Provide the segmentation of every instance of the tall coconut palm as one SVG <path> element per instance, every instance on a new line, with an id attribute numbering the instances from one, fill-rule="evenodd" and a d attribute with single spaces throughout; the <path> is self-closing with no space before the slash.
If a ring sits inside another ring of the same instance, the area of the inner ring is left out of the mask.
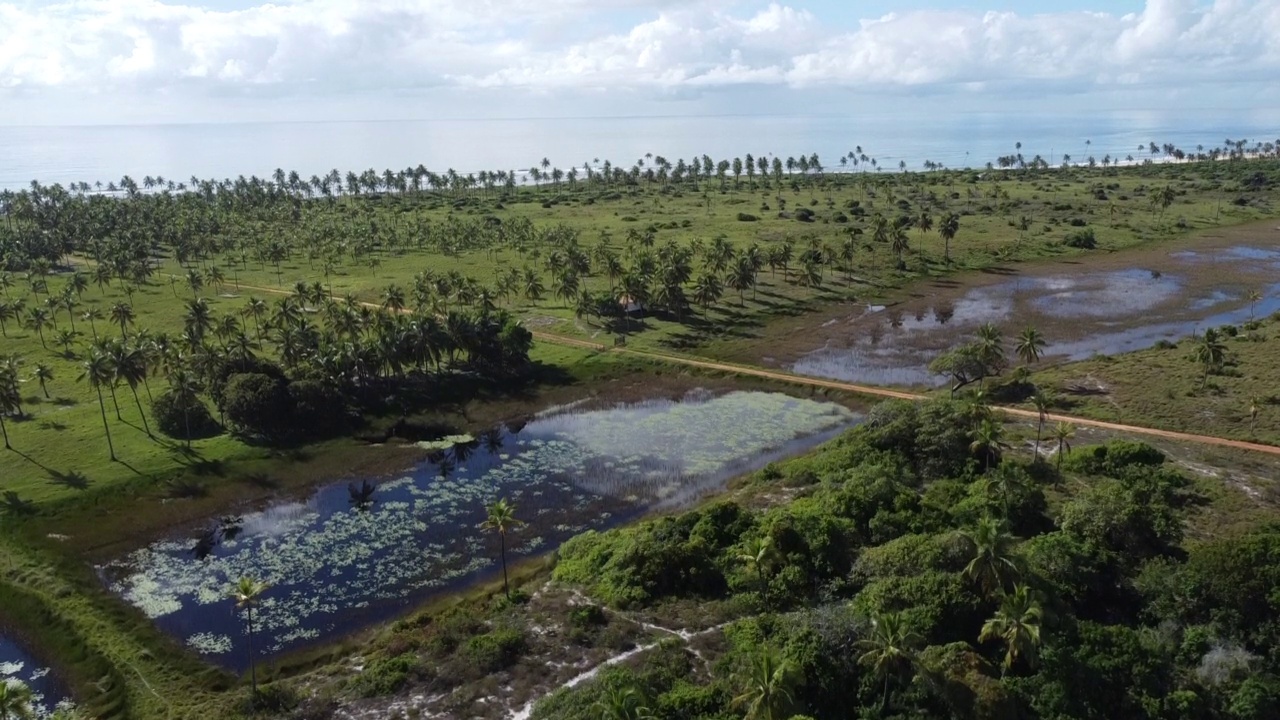
<path id="1" fill-rule="evenodd" d="M 733 707 L 745 709 L 745 720 L 781 720 L 790 716 L 787 711 L 794 702 L 792 691 L 796 681 L 795 674 L 790 664 L 771 646 L 763 643 L 751 659 L 751 663 L 742 674 L 742 690 L 733 700 Z"/>
<path id="2" fill-rule="evenodd" d="M 1041 638 L 1042 611 L 1027 585 L 1017 584 L 1011 593 L 1004 595 L 997 613 L 984 623 L 979 636 L 979 643 L 994 640 L 1004 643 L 1006 647 L 1004 663 L 1006 671 L 1021 662 L 1029 666 L 1035 666 Z"/>
<path id="3" fill-rule="evenodd" d="M 115 374 L 109 357 L 97 348 L 93 348 L 82 365 L 83 370 L 77 381 L 87 381 L 98 397 L 105 436 L 107 441 L 111 461 L 116 462 L 116 458 L 105 411 L 105 404 L 102 392 L 103 385 L 111 386 Z"/>
<path id="4" fill-rule="evenodd" d="M 3 436 L 6 449 L 12 449 L 7 431 L 6 417 L 19 411 L 20 405 L 20 393 L 15 372 L 0 372 L 0 432 Z"/>
<path id="5" fill-rule="evenodd" d="M 1061 470 L 1062 463 L 1065 452 L 1071 450 L 1071 445 L 1070 440 L 1075 437 L 1075 429 L 1073 425 L 1064 421 L 1059 421 L 1054 430 L 1054 438 L 1057 444 L 1057 449 L 1056 453 L 1057 457 L 1056 462 L 1057 470 Z"/>
<path id="6" fill-rule="evenodd" d="M 42 363 L 37 363 L 33 371 L 32 376 L 38 383 L 46 399 L 51 398 L 47 388 L 47 383 L 54 380 L 54 374 L 52 368 Z"/>
<path id="7" fill-rule="evenodd" d="M 1250 304 L 1250 321 L 1255 320 L 1255 307 L 1257 302 L 1262 299 L 1262 295 L 1260 291 L 1256 289 L 1252 289 L 1247 292 L 1246 297 Z"/>
<path id="8" fill-rule="evenodd" d="M 1025 365 L 1033 364 L 1041 358 L 1046 343 L 1041 333 L 1035 327 L 1028 327 L 1018 336 L 1015 348 L 1015 352 Z"/>
<path id="9" fill-rule="evenodd" d="M 147 375 L 148 366 L 145 355 L 138 347 L 131 348 L 122 343 L 118 343 L 112 347 L 112 362 L 114 373 L 114 383 L 123 382 L 127 384 L 132 393 L 146 432 L 149 437 L 154 437 L 151 431 L 136 389 L 138 385 L 144 381 Z"/>
<path id="10" fill-rule="evenodd" d="M 944 240 L 944 257 L 948 265 L 951 261 L 950 252 L 950 244 L 958 232 L 960 223 L 958 214 L 950 213 L 944 217 L 938 227 L 938 231 L 940 235 Z"/>
<path id="11" fill-rule="evenodd" d="M 1016 540 L 1005 528 L 1004 523 L 988 516 L 980 519 L 974 528 L 959 533 L 969 546 L 972 558 L 964 570 L 964 575 L 974 581 L 989 595 L 1000 591 L 1019 575 L 1019 566 L 1014 550 Z"/>
<path id="12" fill-rule="evenodd" d="M 487 518 L 481 527 L 485 529 L 495 530 L 500 539 L 500 556 L 503 569 L 504 589 L 504 594 L 510 597 L 505 542 L 507 532 L 523 524 L 524 523 L 515 517 L 515 505 L 503 497 L 487 507 Z"/>
<path id="13" fill-rule="evenodd" d="M 1037 389 L 1030 400 L 1038 413 L 1037 432 L 1035 446 L 1035 458 L 1036 462 L 1041 462 L 1040 449 L 1044 425 L 1048 417 L 1048 413 L 1055 400 L 1051 393 Z"/>
<path id="14" fill-rule="evenodd" d="M 12 302 L 4 301 L 0 303 L 0 334 L 7 339 L 7 330 L 6 321 L 17 319 L 17 313 L 14 308 Z"/>
<path id="15" fill-rule="evenodd" d="M 1257 419 L 1260 412 L 1261 401 L 1258 396 L 1252 396 L 1250 399 L 1249 411 L 1250 421 L 1250 431 L 1252 435 L 1255 431 Z"/>
<path id="16" fill-rule="evenodd" d="M 133 308 L 130 304 L 123 302 L 117 302 L 112 307 L 109 312 L 110 319 L 121 328 L 122 337 L 127 338 L 127 330 L 128 326 L 133 324 L 135 317 Z"/>
<path id="17" fill-rule="evenodd" d="M 98 334 L 96 328 L 96 322 L 103 320 L 105 316 L 99 308 L 91 307 L 82 314 L 82 320 L 87 321 L 91 327 L 91 331 L 94 341 L 98 342 Z"/>
<path id="18" fill-rule="evenodd" d="M 38 307 L 33 307 L 28 310 L 27 324 L 31 329 L 36 331 L 41 341 L 43 347 L 48 348 L 43 333 L 43 329 L 49 325 L 50 321 L 49 315 L 46 309 Z"/>
<path id="19" fill-rule="evenodd" d="M 0 677 L 0 720 L 34 720 L 36 716 L 33 706 L 34 699 L 33 694 L 28 686 L 20 682 L 11 683 Z"/>
<path id="20" fill-rule="evenodd" d="M 1198 338 L 1193 353 L 1193 359 L 1203 367 L 1202 389 L 1206 386 L 1208 377 L 1211 372 L 1220 368 L 1225 360 L 1226 352 L 1226 347 L 1220 340 L 1217 331 L 1211 328 L 1205 330 L 1203 334 Z"/>
<path id="21" fill-rule="evenodd" d="M 264 593 L 269 589 L 269 585 L 249 577 L 241 577 L 229 592 L 230 599 L 234 600 L 236 608 L 245 612 L 248 634 L 248 645 L 247 649 L 251 673 L 251 682 L 252 695 L 255 701 L 257 697 L 256 666 L 256 657 L 254 649 L 254 634 L 255 630 L 253 610 L 259 603 Z"/>
<path id="22" fill-rule="evenodd" d="M 884 678 L 884 686 L 881 710 L 887 710 L 890 684 L 895 676 L 913 674 L 917 663 L 916 651 L 923 641 L 908 625 L 902 613 L 879 613 L 872 618 L 869 635 L 856 643 L 864 651 L 858 660 L 860 664 L 870 666 L 876 675 Z"/>

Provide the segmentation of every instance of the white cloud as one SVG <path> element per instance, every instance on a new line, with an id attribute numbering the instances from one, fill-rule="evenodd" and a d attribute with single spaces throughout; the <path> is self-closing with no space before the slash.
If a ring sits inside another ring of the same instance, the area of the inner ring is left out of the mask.
<path id="1" fill-rule="evenodd" d="M 794 4 L 701 0 L 294 0 L 236 11 L 214 11 L 156 0 L 76 0 L 41 6 L 0 2 L 0 87 L 24 91 L 146 92 L 173 88 L 214 94 L 234 90 L 323 94 L 376 88 L 517 87 L 553 92 L 562 89 L 655 89 L 665 92 L 748 84 L 866 88 L 979 87 L 985 92 L 1037 84 L 1077 88 L 1133 84 L 1169 86 L 1271 78 L 1280 67 L 1280 0 L 1218 0 L 1207 7 L 1194 0 L 1151 0 L 1136 14 L 915 11 L 864 20 L 856 27 L 833 27 L 827 19 Z M 623 17 L 641 19 L 627 28 L 617 27 Z"/>

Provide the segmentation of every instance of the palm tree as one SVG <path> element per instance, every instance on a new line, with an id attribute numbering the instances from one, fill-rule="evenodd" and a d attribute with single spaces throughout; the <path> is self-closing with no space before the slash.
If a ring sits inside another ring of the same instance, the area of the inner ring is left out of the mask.
<path id="1" fill-rule="evenodd" d="M 112 357 L 112 363 L 114 371 L 114 382 L 124 381 L 130 388 L 133 395 L 143 423 L 145 431 L 149 437 L 153 437 L 147 419 L 136 390 L 138 384 L 143 382 L 147 375 L 147 364 L 145 354 L 138 348 L 130 348 L 121 343 L 113 346 Z"/>
<path id="2" fill-rule="evenodd" d="M 757 576 L 760 595 L 763 602 L 768 603 L 768 585 L 766 575 L 776 556 L 774 545 L 771 536 L 765 536 L 752 539 L 741 553 L 737 554 L 737 559 L 753 569 Z"/>
<path id="3" fill-rule="evenodd" d="M 49 325 L 49 315 L 46 309 L 37 307 L 33 307 L 28 310 L 28 316 L 27 323 L 29 327 L 37 332 L 40 338 L 43 347 L 48 348 L 43 334 L 43 329 Z"/>
<path id="4" fill-rule="evenodd" d="M 1025 661 L 1028 666 L 1035 666 L 1040 639 L 1042 611 L 1027 585 L 1017 584 L 1012 592 L 1004 596 L 995 615 L 984 623 L 979 636 L 979 643 L 997 639 L 1005 644 L 1006 650 L 1004 661 L 1005 669 L 1011 669 L 1020 661 Z"/>
<path id="5" fill-rule="evenodd" d="M 91 327 L 91 331 L 94 341 L 97 342 L 98 336 L 96 329 L 96 322 L 104 319 L 104 315 L 100 309 L 95 307 L 91 307 L 82 314 L 82 320 L 88 321 Z"/>
<path id="6" fill-rule="evenodd" d="M 1037 411 L 1038 415 L 1037 433 L 1035 447 L 1035 458 L 1036 462 L 1040 462 L 1041 458 L 1039 451 L 1043 433 L 1043 426 L 1048 416 L 1048 412 L 1054 402 L 1054 398 L 1050 393 L 1037 389 L 1031 399 L 1033 405 Z"/>
<path id="7" fill-rule="evenodd" d="M 31 377 L 37 381 L 46 399 L 50 397 L 47 387 L 47 382 L 54 380 L 54 374 L 52 369 L 47 365 L 38 362 Z"/>
<path id="8" fill-rule="evenodd" d="M 657 716 L 653 712 L 647 705 L 642 693 L 636 687 L 610 687 L 605 690 L 602 698 L 593 704 L 593 710 L 603 720 L 655 720 Z"/>
<path id="9" fill-rule="evenodd" d="M 875 674 L 884 677 L 884 689 L 882 701 L 882 711 L 887 710 L 890 682 L 894 676 L 913 672 L 917 662 L 915 651 L 922 642 L 921 638 L 909 628 L 902 613 L 879 613 L 872 618 L 870 632 L 866 638 L 858 641 L 858 647 L 865 651 L 859 658 L 859 663 L 871 666 Z"/>
<path id="10" fill-rule="evenodd" d="M 752 657 L 751 664 L 742 675 L 743 690 L 733 701 L 733 707 L 746 709 L 745 720 L 780 720 L 789 716 L 787 710 L 794 701 L 792 690 L 795 683 L 795 677 L 791 665 L 770 646 L 763 643 Z"/>
<path id="11" fill-rule="evenodd" d="M 135 315 L 131 305 L 124 302 L 117 302 L 112 307 L 109 312 L 110 317 L 113 322 L 119 325 L 121 329 L 122 337 L 127 338 L 127 326 L 133 324 Z"/>
<path id="12" fill-rule="evenodd" d="M 950 243 L 955 237 L 959 229 L 959 216 L 953 212 L 944 217 L 938 228 L 938 232 L 944 240 L 944 253 L 945 261 L 949 264 L 951 261 L 949 249 L 950 249 Z"/>
<path id="13" fill-rule="evenodd" d="M 12 449 L 7 431 L 7 427 L 4 418 L 19 411 L 21 402 L 16 373 L 6 371 L 0 374 L 0 432 L 3 436 L 6 450 Z"/>
<path id="14" fill-rule="evenodd" d="M 1247 292 L 1246 297 L 1250 304 L 1250 321 L 1253 321 L 1255 317 L 1255 307 L 1257 302 L 1263 298 L 1261 292 L 1256 289 L 1252 289 Z"/>
<path id="15" fill-rule="evenodd" d="M 710 306 L 716 303 L 720 298 L 723 291 L 719 280 L 714 273 L 707 272 L 700 276 L 695 283 L 692 299 L 703 308 L 705 317 Z"/>
<path id="16" fill-rule="evenodd" d="M 111 460 L 115 462 L 116 458 L 105 411 L 105 404 L 101 389 L 105 385 L 110 385 L 115 377 L 110 358 L 94 347 L 82 365 L 83 371 L 77 381 L 87 380 L 90 386 L 96 391 L 99 402 L 102 420 Z"/>
<path id="17" fill-rule="evenodd" d="M 0 334 L 7 339 L 7 329 L 5 321 L 17 319 L 17 314 L 12 304 L 8 301 L 0 302 Z"/>
<path id="18" fill-rule="evenodd" d="M 503 569 L 504 585 L 504 595 L 510 597 L 505 544 L 506 532 L 524 523 L 515 518 L 515 505 L 503 497 L 487 508 L 487 518 L 481 527 L 497 531 L 500 538 L 500 555 Z"/>
<path id="19" fill-rule="evenodd" d="M 236 609 L 245 611 L 248 633 L 248 654 L 251 671 L 251 686 L 253 700 L 257 699 L 256 666 L 256 659 L 253 645 L 254 641 L 254 626 L 253 609 L 259 602 L 262 595 L 269 589 L 269 585 L 249 577 L 241 577 L 230 591 L 229 596 L 236 602 Z"/>
<path id="20" fill-rule="evenodd" d="M 1037 362 L 1041 357 L 1046 343 L 1041 333 L 1035 327 L 1028 327 L 1018 336 L 1015 351 L 1018 357 L 1027 365 Z"/>
<path id="21" fill-rule="evenodd" d="M 1073 425 L 1064 421 L 1060 421 L 1056 426 L 1054 432 L 1054 437 L 1057 443 L 1057 469 L 1060 471 L 1065 452 L 1071 449 L 1070 440 L 1075 437 L 1075 429 Z"/>
<path id="22" fill-rule="evenodd" d="M 33 707 L 33 694 L 29 687 L 21 682 L 11 683 L 0 677 L 0 720 L 32 720 L 36 717 Z"/>
<path id="23" fill-rule="evenodd" d="M 1018 563 L 1013 550 L 1016 539 L 1007 532 L 1002 522 L 988 516 L 981 518 L 972 530 L 960 532 L 960 536 L 969 544 L 973 557 L 964 570 L 965 576 L 978 583 L 985 592 L 992 594 L 1004 588 L 1007 583 L 1019 575 Z"/>
<path id="24" fill-rule="evenodd" d="M 393 314 L 399 314 L 405 308 L 406 298 L 404 291 L 397 285 L 393 284 L 384 289 L 383 296 L 382 309 Z"/>
<path id="25" fill-rule="evenodd" d="M 1210 372 L 1221 367 L 1225 359 L 1226 347 L 1220 340 L 1216 330 L 1209 328 L 1198 338 L 1196 346 L 1193 352 L 1193 357 L 1196 362 L 1202 365 L 1204 371 L 1202 379 L 1201 390 L 1207 385 L 1207 380 Z"/>
<path id="26" fill-rule="evenodd" d="M 1256 423 L 1260 410 L 1260 399 L 1257 395 L 1250 398 L 1249 412 L 1250 418 L 1250 431 L 1252 435 L 1255 431 Z"/>
<path id="27" fill-rule="evenodd" d="M 974 453 L 981 453 L 984 458 L 984 470 L 988 470 L 996 466 L 1002 449 L 1009 447 L 1003 441 L 1003 425 L 992 417 L 985 417 L 975 431 L 970 446 L 970 451 Z"/>
<path id="28" fill-rule="evenodd" d="M 58 331 L 55 340 L 56 344 L 62 346 L 64 356 L 68 358 L 72 358 L 71 347 L 74 344 L 79 333 L 69 329 L 63 328 Z"/>

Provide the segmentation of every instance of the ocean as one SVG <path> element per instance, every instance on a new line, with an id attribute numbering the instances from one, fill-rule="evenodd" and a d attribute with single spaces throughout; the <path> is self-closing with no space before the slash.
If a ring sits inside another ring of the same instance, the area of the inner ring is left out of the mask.
<path id="1" fill-rule="evenodd" d="M 675 161 L 709 154 L 715 161 L 747 155 L 788 157 L 818 153 L 826 169 L 839 169 L 839 157 L 860 148 L 886 172 L 898 170 L 900 162 L 919 170 L 927 160 L 949 167 L 981 167 L 1003 155 L 1040 156 L 1056 166 L 1067 152 L 1075 163 L 1108 155 L 1115 159 L 1150 157 L 1139 145 L 1172 143 L 1185 151 L 1221 146 L 1225 140 L 1280 141 L 1280 107 L 1245 111 L 1181 110 L 1056 113 L 950 113 L 938 106 L 927 112 L 904 114 L 623 117 L 542 119 L 190 124 L 116 126 L 0 127 L 0 188 L 18 189 L 31 183 L 111 182 L 127 175 L 140 182 L 146 175 L 184 182 L 192 178 L 269 177 L 277 167 L 309 178 L 332 170 L 403 169 L 421 164 L 433 171 L 528 170 L 546 158 L 562 170 L 606 160 L 628 168 L 649 153 Z"/>

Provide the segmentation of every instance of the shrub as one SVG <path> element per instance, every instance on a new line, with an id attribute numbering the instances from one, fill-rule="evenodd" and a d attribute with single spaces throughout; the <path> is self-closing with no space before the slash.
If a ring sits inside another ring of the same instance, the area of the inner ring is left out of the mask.
<path id="1" fill-rule="evenodd" d="M 512 628 L 503 628 L 494 630 L 486 634 L 473 637 L 467 642 L 464 652 L 467 660 L 485 673 L 492 673 L 514 664 L 525 651 L 527 647 L 525 636 L 522 631 Z"/>
<path id="2" fill-rule="evenodd" d="M 743 212 L 739 212 L 736 217 L 738 221 L 743 222 L 754 222 L 758 220 L 757 216 L 747 213 Z"/>
<path id="3" fill-rule="evenodd" d="M 288 389 L 294 428 L 298 433 L 312 437 L 325 437 L 340 433 L 348 427 L 348 416 L 346 403 L 341 393 L 335 388 L 325 383 L 313 380 L 300 380 L 289 384 Z"/>
<path id="4" fill-rule="evenodd" d="M 1081 249 L 1094 249 L 1098 246 L 1095 234 L 1092 228 L 1088 228 L 1077 232 L 1069 233 L 1064 240 L 1064 244 L 1070 247 Z"/>
<path id="5" fill-rule="evenodd" d="M 223 409 L 228 419 L 244 432 L 253 435 L 275 438 L 288 433 L 293 413 L 287 385 L 284 381 L 259 373 L 245 373 L 231 376 L 226 387 Z"/>
<path id="6" fill-rule="evenodd" d="M 350 688 L 357 696 L 366 698 L 390 695 L 403 688 L 410 678 L 420 673 L 423 668 L 421 662 L 415 654 L 406 653 L 394 657 L 378 659 L 369 663 L 362 672 L 350 681 Z"/>
<path id="7" fill-rule="evenodd" d="M 802 222 L 813 222 L 815 214 L 810 208 L 798 208 L 795 212 L 795 220 Z"/>
<path id="8" fill-rule="evenodd" d="M 208 437 L 218 434 L 221 430 L 219 424 L 214 420 L 205 404 L 197 398 L 192 398 L 191 402 L 184 407 L 180 402 L 178 396 L 171 392 L 165 392 L 152 402 L 152 415 L 160 431 L 170 437 L 178 439 L 196 439 Z"/>

